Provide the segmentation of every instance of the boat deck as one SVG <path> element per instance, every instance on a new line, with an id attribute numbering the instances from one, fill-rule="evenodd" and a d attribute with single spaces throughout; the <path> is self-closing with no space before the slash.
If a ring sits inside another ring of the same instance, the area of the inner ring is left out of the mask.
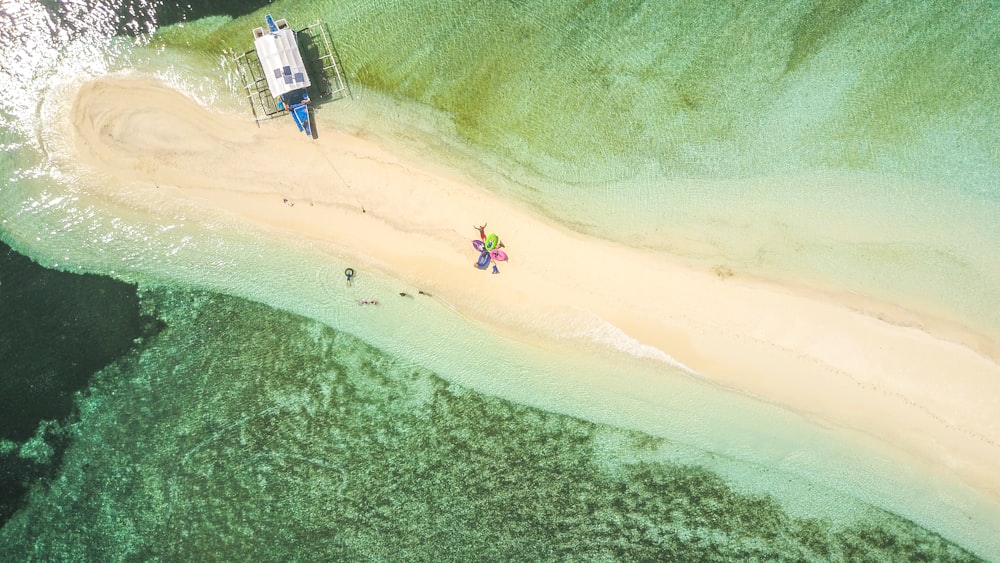
<path id="1" fill-rule="evenodd" d="M 309 89 L 310 97 L 316 101 L 329 101 L 350 97 L 350 93 L 337 62 L 333 45 L 321 21 L 317 19 L 315 23 L 295 32 L 301 54 L 313 83 Z M 255 119 L 258 122 L 288 113 L 288 108 L 279 108 L 270 92 L 258 54 L 255 49 L 246 52 L 236 57 L 238 72 Z"/>

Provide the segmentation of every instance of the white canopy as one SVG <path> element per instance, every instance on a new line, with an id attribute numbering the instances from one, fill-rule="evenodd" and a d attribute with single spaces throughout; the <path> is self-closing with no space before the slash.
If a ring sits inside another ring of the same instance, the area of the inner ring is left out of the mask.
<path id="1" fill-rule="evenodd" d="M 310 81 L 298 48 L 294 32 L 290 29 L 284 28 L 255 38 L 255 47 L 265 75 L 271 94 L 276 97 L 289 92 L 310 86 Z"/>

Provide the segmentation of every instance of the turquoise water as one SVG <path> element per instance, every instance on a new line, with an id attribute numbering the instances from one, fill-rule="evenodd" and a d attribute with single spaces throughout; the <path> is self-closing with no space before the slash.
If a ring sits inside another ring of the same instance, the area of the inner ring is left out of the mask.
<path id="1" fill-rule="evenodd" d="M 860 441 L 720 390 L 644 358 L 610 354 L 599 341 L 575 358 L 494 337 L 433 298 L 392 301 L 361 316 L 339 273 L 349 264 L 334 250 L 262 236 L 225 217 L 197 224 L 170 207 L 155 219 L 107 206 L 53 153 L 61 140 L 37 121 L 66 110 L 59 94 L 88 77 L 133 70 L 156 74 L 222 112 L 243 112 L 233 82 L 216 79 L 228 52 L 245 50 L 261 16 L 215 16 L 164 29 L 153 38 L 107 40 L 116 29 L 146 29 L 142 15 L 122 18 L 124 25 L 98 25 L 103 10 L 65 15 L 52 39 L 28 25 L 45 11 L 34 5 L 16 13 L 30 34 L 4 36 L 4 75 L 38 82 L 3 81 L 0 237 L 48 267 L 112 275 L 143 286 L 143 302 L 171 327 L 157 340 L 97 375 L 92 392 L 79 398 L 80 420 L 66 428 L 73 440 L 58 478 L 36 487 L 26 508 L 0 532 L 0 545 L 34 558 L 193 558 L 220 552 L 280 560 L 304 548 L 327 558 L 757 558 L 970 558 L 948 540 L 989 559 L 998 559 L 991 506 L 962 488 L 934 482 Z M 996 335 L 998 290 L 998 163 L 997 9 L 987 2 L 944 11 L 930 4 L 762 3 L 710 8 L 698 3 L 278 2 L 267 9 L 302 25 L 322 16 L 333 36 L 356 97 L 319 108 L 320 123 L 363 128 L 378 137 L 408 130 L 428 159 L 462 167 L 493 189 L 583 231 L 755 274 L 798 278 L 815 285 L 887 298 Z M 400 282 L 365 273 L 354 291 L 395 297 Z M 495 361 L 480 362 L 486 342 Z M 626 353 L 632 344 L 610 339 Z"/>

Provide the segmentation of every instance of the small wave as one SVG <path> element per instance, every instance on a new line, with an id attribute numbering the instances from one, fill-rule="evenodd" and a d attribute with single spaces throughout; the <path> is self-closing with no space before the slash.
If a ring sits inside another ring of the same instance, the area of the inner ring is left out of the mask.
<path id="1" fill-rule="evenodd" d="M 572 332 L 569 336 L 577 338 L 585 338 L 602 345 L 610 346 L 636 357 L 657 360 L 673 366 L 699 378 L 704 378 L 704 375 L 682 363 L 666 352 L 657 347 L 645 344 L 630 336 L 617 326 L 593 314 L 591 324 Z"/>

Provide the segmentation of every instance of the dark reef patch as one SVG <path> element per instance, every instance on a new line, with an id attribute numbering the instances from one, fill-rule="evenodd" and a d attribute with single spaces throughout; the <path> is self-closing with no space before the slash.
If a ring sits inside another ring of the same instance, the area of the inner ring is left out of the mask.
<path id="1" fill-rule="evenodd" d="M 59 427 L 73 414 L 75 394 L 87 387 L 91 375 L 131 349 L 137 340 L 155 333 L 161 328 L 157 320 L 141 314 L 135 287 L 107 277 L 69 273 L 44 268 L 0 241 L 0 389 L 0 438 L 22 444 L 39 433 L 48 453 L 39 457 L 24 457 L 17 451 L 0 450 L 0 526 L 15 512 L 28 487 L 40 478 L 50 477 L 57 468 L 68 439 Z M 55 422 L 39 431 L 39 425 L 44 421 Z"/>

